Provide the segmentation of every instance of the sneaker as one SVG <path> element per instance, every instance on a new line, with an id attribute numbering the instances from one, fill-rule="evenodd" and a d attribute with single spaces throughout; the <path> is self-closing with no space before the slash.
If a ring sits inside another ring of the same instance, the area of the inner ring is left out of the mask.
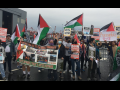
<path id="1" fill-rule="evenodd" d="M 88 81 L 91 81 L 91 78 L 88 78 Z"/>
<path id="2" fill-rule="evenodd" d="M 6 81 L 8 80 L 4 77 L 3 80 Z"/>
<path id="3" fill-rule="evenodd" d="M 93 78 L 94 81 L 98 81 L 97 80 L 96 76 L 95 78 Z"/>
<path id="4" fill-rule="evenodd" d="M 27 78 L 28 79 L 30 79 L 30 75 L 28 73 Z"/>
<path id="5" fill-rule="evenodd" d="M 26 78 L 26 74 L 24 74 L 23 73 L 22 78 Z"/>
<path id="6" fill-rule="evenodd" d="M 75 79 L 75 76 L 71 77 L 74 79 Z"/>
<path id="7" fill-rule="evenodd" d="M 41 70 L 38 70 L 38 72 L 41 72 Z"/>
<path id="8" fill-rule="evenodd" d="M 79 76 L 78 79 L 81 80 L 83 79 Z"/>
<path id="9" fill-rule="evenodd" d="M 69 69 L 69 73 L 72 73 L 71 69 L 70 71 Z"/>
<path id="10" fill-rule="evenodd" d="M 67 70 L 66 70 L 64 71 L 62 72 L 65 73 L 66 73 Z"/>

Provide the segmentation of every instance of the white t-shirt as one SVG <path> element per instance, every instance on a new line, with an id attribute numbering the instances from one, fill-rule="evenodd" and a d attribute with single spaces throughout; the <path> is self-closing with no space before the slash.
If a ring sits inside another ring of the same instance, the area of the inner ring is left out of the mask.
<path id="1" fill-rule="evenodd" d="M 5 49 L 5 52 L 10 52 L 10 48 L 8 44 Z"/>

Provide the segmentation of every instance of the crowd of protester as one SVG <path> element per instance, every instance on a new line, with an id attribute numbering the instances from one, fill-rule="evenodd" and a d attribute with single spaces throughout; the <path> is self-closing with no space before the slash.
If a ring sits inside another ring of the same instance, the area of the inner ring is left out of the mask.
<path id="1" fill-rule="evenodd" d="M 98 79 L 96 77 L 98 73 L 99 77 L 100 78 L 101 78 L 100 75 L 101 74 L 99 66 L 100 66 L 100 62 L 99 64 L 101 58 L 99 50 L 100 47 L 102 47 L 102 43 L 100 41 L 100 44 L 96 43 L 94 38 L 90 38 L 89 41 L 90 42 L 84 42 L 84 34 L 83 34 L 81 39 L 79 40 L 81 44 L 79 46 L 79 60 L 73 59 L 70 58 L 71 54 L 76 51 L 71 51 L 71 44 L 78 44 L 76 39 L 69 37 L 64 37 L 57 38 L 58 35 L 56 33 L 55 37 L 48 40 L 45 38 L 40 41 L 40 46 L 48 46 L 46 45 L 52 46 L 57 45 L 58 51 L 58 55 L 57 68 L 56 70 L 50 69 L 48 69 L 48 80 L 52 80 L 57 81 L 59 77 L 60 78 L 64 78 L 64 75 L 62 74 L 66 73 L 67 69 L 66 66 L 68 62 L 68 65 L 69 73 L 72 74 L 72 79 L 75 79 L 75 73 L 77 74 L 78 78 L 78 80 L 82 80 L 81 76 L 82 75 L 80 74 L 85 72 L 85 69 L 82 67 L 85 66 L 85 68 L 88 68 L 87 77 L 89 82 L 90 80 L 94 80 Z M 3 59 L 3 63 L 0 63 L 0 70 L 3 80 L 6 80 L 5 74 L 6 72 L 6 61 L 8 65 L 8 70 L 10 74 L 13 74 L 13 72 L 11 72 L 11 66 L 12 56 L 13 58 L 13 62 L 16 62 L 16 57 L 17 47 L 20 41 L 26 41 L 26 37 L 24 34 L 24 38 L 18 38 L 18 42 L 16 46 L 15 48 L 15 46 L 11 39 L 11 36 L 9 35 L 7 35 L 6 40 L 6 42 L 2 42 L 0 39 L 0 52 L 2 52 L 4 57 Z M 108 48 L 109 54 L 110 68 L 109 73 L 111 73 L 113 68 L 113 60 L 115 56 L 116 48 L 117 50 L 118 43 L 114 41 L 107 43 L 107 41 L 103 41 L 105 42 L 105 46 Z M 28 80 L 30 77 L 30 66 L 28 65 L 21 65 L 21 64 L 17 62 L 17 67 L 18 69 L 22 69 L 23 73 L 22 77 L 25 78 L 26 76 L 26 66 L 27 68 L 27 73 L 28 71 L 27 78 Z M 89 58 L 88 56 L 89 50 L 89 46 L 94 47 L 96 50 L 95 58 Z M 39 68 L 38 67 L 38 72 L 40 72 L 44 70 L 45 69 Z M 59 76 L 57 76 L 57 74 L 59 71 Z M 97 64 L 95 60 L 99 61 L 98 62 Z M 75 68 L 75 64 L 76 62 L 76 66 Z"/>

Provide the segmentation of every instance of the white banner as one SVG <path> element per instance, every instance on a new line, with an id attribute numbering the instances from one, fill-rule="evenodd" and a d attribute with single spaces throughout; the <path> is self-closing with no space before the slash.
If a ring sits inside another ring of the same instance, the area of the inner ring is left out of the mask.
<path id="1" fill-rule="evenodd" d="M 109 41 L 117 41 L 117 32 L 116 31 L 112 31 L 110 32 L 100 32 L 100 41 L 106 41 L 104 40 Z"/>

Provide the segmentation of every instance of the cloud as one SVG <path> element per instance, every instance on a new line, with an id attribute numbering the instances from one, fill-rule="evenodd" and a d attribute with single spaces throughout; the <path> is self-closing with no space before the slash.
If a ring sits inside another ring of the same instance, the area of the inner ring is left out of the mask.
<path id="1" fill-rule="evenodd" d="M 83 20 L 83 25 L 86 26 L 91 27 L 89 26 L 94 25 L 95 28 L 101 28 L 105 25 L 113 21 L 116 26 L 119 26 L 120 25 L 119 20 L 120 22 L 120 8 L 19 8 L 27 12 L 28 27 L 34 27 L 32 28 L 37 29 L 38 19 L 40 13 L 44 19 L 48 24 L 50 27 L 51 25 L 54 30 L 55 25 L 58 33 L 59 31 L 59 30 L 63 29 L 62 26 L 62 24 L 65 25 L 67 20 L 68 21 L 69 21 L 79 15 L 83 13 L 84 13 Z M 82 29 L 81 27 L 77 27 L 74 29 Z M 50 31 L 52 31 L 51 29 Z"/>

